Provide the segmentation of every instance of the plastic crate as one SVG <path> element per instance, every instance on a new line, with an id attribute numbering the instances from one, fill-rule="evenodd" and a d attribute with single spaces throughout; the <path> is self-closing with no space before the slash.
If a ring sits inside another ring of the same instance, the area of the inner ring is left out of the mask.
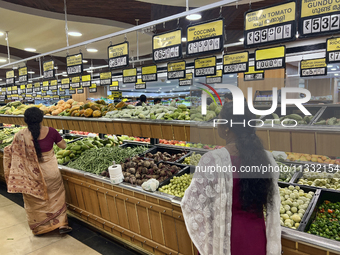
<path id="1" fill-rule="evenodd" d="M 177 154 L 180 153 L 185 152 L 185 155 L 177 160 L 175 161 L 167 161 L 165 162 L 178 163 L 186 157 L 190 152 L 189 150 L 171 148 L 169 148 L 161 146 L 157 146 L 146 152 L 154 154 L 158 152 L 165 153 L 163 152 L 167 152 L 171 155 Z M 144 155 L 146 154 L 145 152 Z M 163 159 L 162 161 L 164 161 Z"/>
<path id="2" fill-rule="evenodd" d="M 305 222 L 308 222 L 309 217 L 309 212 L 315 208 L 316 201 L 320 193 L 320 190 L 315 188 L 303 186 L 295 184 L 289 183 L 283 183 L 281 182 L 277 185 L 279 185 L 279 187 L 283 188 L 287 187 L 291 185 L 294 186 L 298 186 L 306 193 L 310 192 L 310 191 L 314 192 L 314 195 L 311 200 L 306 210 L 305 209 L 305 213 L 302 218 L 299 226 L 297 230 L 299 231 L 303 231 Z M 280 226 L 283 227 L 285 226 Z"/>

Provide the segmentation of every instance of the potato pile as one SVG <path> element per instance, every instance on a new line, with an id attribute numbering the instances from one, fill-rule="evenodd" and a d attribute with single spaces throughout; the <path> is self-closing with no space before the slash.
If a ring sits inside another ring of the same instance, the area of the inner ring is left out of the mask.
<path id="1" fill-rule="evenodd" d="M 172 154 L 172 155 L 167 152 L 163 152 L 158 151 L 158 152 L 154 154 L 149 152 L 149 153 L 146 154 L 145 157 L 152 159 L 157 163 L 161 161 L 175 162 L 187 154 L 185 152 L 174 154 Z"/>
<path id="2" fill-rule="evenodd" d="M 122 165 L 122 169 L 124 178 L 124 182 L 127 182 L 133 184 L 141 185 L 148 180 L 152 178 L 157 180 L 161 182 L 169 178 L 179 172 L 181 169 L 179 166 L 162 163 L 158 163 L 151 159 L 145 159 L 142 157 L 132 157 L 131 159 L 127 159 Z"/>

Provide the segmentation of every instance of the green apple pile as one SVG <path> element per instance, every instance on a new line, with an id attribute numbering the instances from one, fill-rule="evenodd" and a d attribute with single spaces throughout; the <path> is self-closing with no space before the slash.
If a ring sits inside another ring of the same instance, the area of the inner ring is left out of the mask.
<path id="1" fill-rule="evenodd" d="M 183 197 L 184 195 L 185 190 L 189 187 L 192 179 L 192 175 L 188 174 L 185 174 L 181 176 L 174 176 L 173 179 L 170 180 L 170 184 L 162 186 L 160 189 L 159 187 L 159 191 L 165 193 L 179 197 Z"/>

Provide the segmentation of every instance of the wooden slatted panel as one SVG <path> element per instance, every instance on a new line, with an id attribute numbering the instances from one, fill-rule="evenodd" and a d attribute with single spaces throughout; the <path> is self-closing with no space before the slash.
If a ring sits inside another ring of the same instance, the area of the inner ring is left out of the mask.
<path id="1" fill-rule="evenodd" d="M 290 152 L 291 150 L 291 141 L 290 132 L 282 131 L 269 131 L 270 143 L 270 150 L 275 150 L 279 151 Z"/>
<path id="2" fill-rule="evenodd" d="M 189 130 L 190 135 L 189 133 L 188 139 L 187 141 L 194 143 L 200 143 L 201 141 L 200 137 L 200 133 L 198 127 L 190 126 L 190 128 L 187 128 L 186 126 L 186 130 Z"/>
<path id="3" fill-rule="evenodd" d="M 115 122 L 113 124 L 114 126 L 114 130 L 116 135 L 123 135 L 125 134 L 123 128 L 122 123 L 120 122 Z"/>
<path id="4" fill-rule="evenodd" d="M 100 132 L 99 133 L 105 134 L 109 134 L 108 129 L 107 131 L 107 126 L 108 122 L 106 122 L 98 121 L 97 124 L 98 124 L 98 128 Z"/>
<path id="5" fill-rule="evenodd" d="M 78 120 L 74 120 L 72 121 L 73 125 L 73 130 L 79 131 L 80 129 L 79 125 L 79 121 Z"/>
<path id="6" fill-rule="evenodd" d="M 172 126 L 173 125 L 169 125 L 163 124 L 161 126 L 163 139 L 172 140 L 174 139 L 173 131 Z"/>
<path id="7" fill-rule="evenodd" d="M 213 130 L 215 145 L 224 146 L 226 145 L 226 141 L 219 136 L 218 132 L 218 128 L 214 128 Z"/>
<path id="8" fill-rule="evenodd" d="M 310 255 L 308 254 L 303 252 L 297 251 L 297 250 L 284 247 L 282 247 L 283 254 L 286 255 Z"/>
<path id="9" fill-rule="evenodd" d="M 183 126 L 179 126 L 173 125 L 172 128 L 173 128 L 173 132 L 174 138 L 175 140 L 184 141 L 188 141 L 186 135 L 185 128 L 187 127 Z"/>
<path id="10" fill-rule="evenodd" d="M 75 184 L 75 190 L 77 198 L 78 203 L 78 207 L 84 210 L 86 210 L 85 204 L 83 196 L 82 189 L 80 185 Z"/>
<path id="11" fill-rule="evenodd" d="M 292 152 L 302 153 L 309 154 L 316 154 L 316 148 L 315 143 L 316 145 L 315 138 L 315 133 L 311 132 L 291 132 L 292 146 Z M 327 154 L 326 154 L 324 155 L 329 155 Z"/>
<path id="12" fill-rule="evenodd" d="M 148 216 L 147 208 L 139 205 L 136 205 L 139 226 L 140 232 L 141 235 L 149 239 L 151 239 L 151 233 L 150 224 Z"/>
<path id="13" fill-rule="evenodd" d="M 79 127 L 79 131 L 86 131 L 85 125 L 83 120 L 79 120 L 78 123 Z"/>
<path id="14" fill-rule="evenodd" d="M 129 229 L 129 225 L 127 215 L 125 204 L 125 202 L 124 200 L 117 197 L 115 198 L 116 202 L 117 210 L 119 221 L 119 225 L 127 229 Z"/>
<path id="15" fill-rule="evenodd" d="M 91 213 L 94 213 L 93 207 L 92 207 L 90 195 L 89 191 L 90 191 L 88 187 L 81 186 L 83 187 L 81 187 L 82 191 L 83 197 L 86 210 L 87 211 Z"/>
<path id="16" fill-rule="evenodd" d="M 108 206 L 108 210 L 110 218 L 110 221 L 116 224 L 119 224 L 118 214 L 117 212 L 117 208 L 116 204 L 115 197 L 114 197 L 110 195 L 106 195 L 107 204 Z"/>
<path id="17" fill-rule="evenodd" d="M 74 205 L 78 207 L 78 203 L 75 189 L 75 184 L 71 182 L 68 182 L 69 191 L 70 193 L 71 201 L 72 205 Z"/>
<path id="18" fill-rule="evenodd" d="M 67 130 L 76 130 L 74 128 L 73 121 L 72 120 L 68 120 L 66 121 L 68 128 Z"/>
<path id="19" fill-rule="evenodd" d="M 151 238 L 152 240 L 162 244 L 164 244 L 164 238 L 163 233 L 164 235 L 164 229 L 162 229 L 161 218 L 161 213 L 160 213 L 149 208 L 148 210 L 150 229 L 151 227 Z"/>
<path id="20" fill-rule="evenodd" d="M 91 205 L 93 209 L 93 213 L 97 216 L 101 216 L 100 208 L 98 199 L 97 192 L 94 190 L 90 189 L 89 191 L 91 203 Z"/>
<path id="21" fill-rule="evenodd" d="M 160 124 L 150 124 L 151 133 L 151 137 L 154 138 L 156 138 L 163 139 L 162 133 L 162 129 Z"/>
<path id="22" fill-rule="evenodd" d="M 122 122 L 122 126 L 123 132 L 124 135 L 133 136 L 133 133 L 131 128 L 131 124 L 126 122 Z"/>
<path id="23" fill-rule="evenodd" d="M 136 205 L 135 204 L 128 201 L 125 201 L 127 215 L 129 223 L 129 229 L 135 233 L 140 234 L 140 230 L 138 222 L 138 218 L 136 209 Z"/>
<path id="24" fill-rule="evenodd" d="M 200 142 L 204 144 L 216 144 L 215 140 L 213 133 L 213 129 L 211 128 L 200 128 L 202 127 L 198 128 L 199 132 Z"/>
<path id="25" fill-rule="evenodd" d="M 69 130 L 68 127 L 67 121 L 65 120 L 59 120 L 61 123 L 62 129 L 65 130 Z"/>
<path id="26" fill-rule="evenodd" d="M 332 133 L 317 133 L 316 142 L 317 142 L 316 149 L 316 154 L 321 155 L 334 156 L 336 157 L 340 155 L 340 145 L 339 147 L 340 141 L 340 134 Z"/>
<path id="27" fill-rule="evenodd" d="M 257 135 L 261 140 L 265 149 L 268 150 L 269 150 L 269 134 L 268 130 L 257 130 L 256 133 Z"/>
<path id="28" fill-rule="evenodd" d="M 149 138 L 153 137 L 150 135 L 152 135 L 150 126 L 151 125 L 147 124 L 140 123 L 141 135 L 143 137 L 151 137 Z"/>
<path id="29" fill-rule="evenodd" d="M 177 236 L 172 233 L 176 233 L 176 228 L 174 218 L 170 216 L 162 214 L 162 224 L 165 242 L 165 245 L 170 248 L 176 250 L 178 250 Z"/>
<path id="30" fill-rule="evenodd" d="M 188 255 L 193 253 L 193 248 L 191 244 L 191 240 L 186 229 L 185 223 L 184 222 L 181 215 L 181 218 L 176 218 L 175 220 L 177 236 L 178 236 L 178 242 L 179 252 L 182 254 L 188 254 Z"/>
<path id="31" fill-rule="evenodd" d="M 299 243 L 298 246 L 298 251 L 303 252 L 307 254 L 314 255 L 327 255 L 327 251 L 323 250 L 313 247 L 303 244 Z"/>
<path id="32" fill-rule="evenodd" d="M 133 136 L 142 137 L 143 137 L 140 125 L 140 123 L 131 123 L 131 129 Z"/>
<path id="33" fill-rule="evenodd" d="M 107 132 L 108 134 L 112 134 L 112 135 L 116 134 L 115 131 L 113 122 L 106 122 L 106 126 Z"/>

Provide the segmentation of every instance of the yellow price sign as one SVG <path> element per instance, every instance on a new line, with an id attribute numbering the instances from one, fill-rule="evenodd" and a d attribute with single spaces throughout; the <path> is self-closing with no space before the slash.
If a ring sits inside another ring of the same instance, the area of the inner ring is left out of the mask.
<path id="1" fill-rule="evenodd" d="M 44 62 L 43 65 L 43 70 L 44 72 L 49 71 L 54 69 L 54 61 L 52 60 L 50 61 Z"/>
<path id="2" fill-rule="evenodd" d="M 273 69 L 284 68 L 285 66 L 285 46 L 279 46 L 277 47 L 255 50 L 255 70 L 257 71 L 262 70 Z"/>

